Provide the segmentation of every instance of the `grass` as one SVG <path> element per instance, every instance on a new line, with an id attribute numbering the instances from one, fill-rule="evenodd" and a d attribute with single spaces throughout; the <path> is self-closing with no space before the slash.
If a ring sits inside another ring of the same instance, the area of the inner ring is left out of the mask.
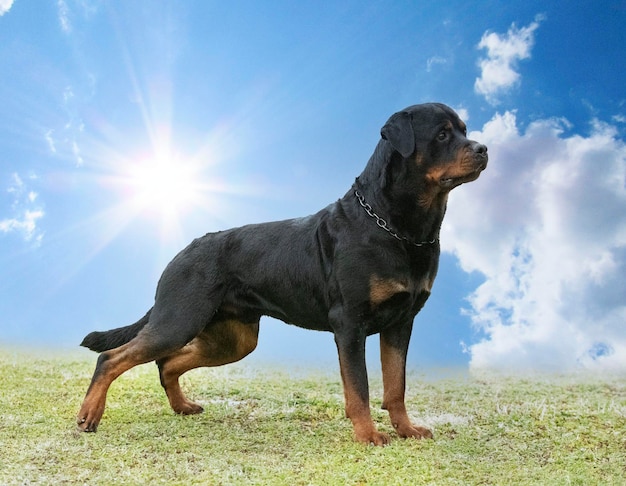
<path id="1" fill-rule="evenodd" d="M 206 408 L 204 414 L 182 418 L 170 412 L 153 364 L 135 368 L 116 381 L 110 391 L 105 415 L 97 434 L 78 433 L 73 423 L 93 371 L 95 355 L 56 356 L 0 350 L 0 484 L 181 484 L 363 485 L 424 484 L 448 485 L 469 484 L 623 484 L 626 476 L 626 379 L 616 376 L 599 380 L 590 377 L 478 378 L 431 379 L 415 374 L 408 377 L 407 405 L 416 422 L 434 428 L 434 441 L 402 440 L 393 435 L 386 413 L 380 410 L 381 379 L 373 376 L 371 390 L 373 415 L 382 430 L 392 433 L 392 445 L 381 449 L 353 443 L 350 422 L 344 418 L 342 391 L 338 375 L 326 373 L 291 373 L 242 365 L 192 371 L 183 377 L 183 388 Z"/>

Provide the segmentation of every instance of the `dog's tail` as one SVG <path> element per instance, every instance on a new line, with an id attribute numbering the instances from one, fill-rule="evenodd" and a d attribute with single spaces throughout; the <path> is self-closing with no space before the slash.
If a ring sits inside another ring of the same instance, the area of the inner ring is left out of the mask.
<path id="1" fill-rule="evenodd" d="M 80 345 L 96 352 L 101 352 L 116 348 L 132 340 L 148 322 L 152 309 L 150 309 L 145 316 L 135 323 L 131 325 L 102 332 L 96 331 L 89 334 L 84 338 Z"/>

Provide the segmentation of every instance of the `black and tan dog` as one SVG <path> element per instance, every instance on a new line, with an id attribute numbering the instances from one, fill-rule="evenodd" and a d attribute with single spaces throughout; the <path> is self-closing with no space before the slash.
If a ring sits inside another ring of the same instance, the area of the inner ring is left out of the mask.
<path id="1" fill-rule="evenodd" d="M 153 308 L 135 324 L 105 332 L 93 332 L 84 338 L 82 345 L 101 353 L 77 420 L 80 430 L 94 433 L 103 415 L 108 388 L 115 379 L 133 366 L 155 360 L 159 369 L 161 381 L 174 412 L 185 414 L 200 413 L 203 407 L 187 399 L 179 386 L 179 377 L 188 370 L 204 366 L 217 366 L 240 360 L 256 348 L 260 316 L 267 315 L 304 328 L 332 332 L 336 341 L 344 389 L 346 414 L 352 421 L 357 441 L 384 446 L 390 437 L 377 431 L 370 414 L 368 383 L 365 359 L 365 340 L 371 334 L 379 334 L 384 387 L 383 408 L 388 410 L 394 428 L 400 437 L 431 438 L 433 433 L 410 422 L 404 403 L 406 357 L 414 318 L 428 299 L 437 271 L 440 250 L 439 234 L 450 190 L 463 183 L 475 180 L 487 165 L 487 147 L 466 138 L 466 126 L 452 109 L 440 103 L 412 106 L 391 116 L 380 132 L 382 137 L 362 174 L 344 197 L 309 217 L 252 225 L 206 235 L 193 241 L 168 264 L 158 284 Z"/>

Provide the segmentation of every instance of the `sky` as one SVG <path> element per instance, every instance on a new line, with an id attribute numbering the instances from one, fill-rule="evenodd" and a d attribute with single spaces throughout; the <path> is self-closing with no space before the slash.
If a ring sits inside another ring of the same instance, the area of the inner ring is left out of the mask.
<path id="1" fill-rule="evenodd" d="M 439 101 L 454 107 L 468 125 L 470 137 L 489 146 L 490 165 L 477 181 L 452 191 L 441 235 L 442 257 L 432 296 L 416 319 L 409 354 L 409 367 L 459 367 L 476 370 L 626 371 L 626 2 L 622 0 L 469 2 L 355 1 L 317 2 L 194 1 L 0 0 L 0 348 L 36 346 L 60 350 L 75 350 L 85 333 L 131 324 L 151 308 L 157 281 L 166 263 L 195 237 L 234 226 L 312 214 L 344 195 L 366 163 L 380 137 L 380 129 L 391 114 L 417 102 Z M 264 317 L 257 351 L 248 359 L 304 366 L 326 366 L 337 361 L 332 334 L 305 331 Z M 368 361 L 378 361 L 378 339 L 368 339 Z"/>

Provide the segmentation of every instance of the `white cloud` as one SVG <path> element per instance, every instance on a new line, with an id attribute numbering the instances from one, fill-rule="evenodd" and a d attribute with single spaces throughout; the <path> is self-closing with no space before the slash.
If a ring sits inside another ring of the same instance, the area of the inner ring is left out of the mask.
<path id="1" fill-rule="evenodd" d="M 618 115 L 614 115 L 612 118 L 612 120 L 618 123 L 626 123 L 626 116 L 620 114 Z"/>
<path id="2" fill-rule="evenodd" d="M 62 30 L 67 34 L 72 31 L 72 26 L 69 17 L 70 12 L 67 4 L 65 0 L 58 0 L 57 2 L 59 22 Z"/>
<path id="3" fill-rule="evenodd" d="M 81 154 L 80 148 L 79 147 L 76 141 L 72 141 L 72 151 L 74 158 L 76 167 L 80 167 L 84 164 L 84 160 Z"/>
<path id="4" fill-rule="evenodd" d="M 427 72 L 431 72 L 434 66 L 437 65 L 443 65 L 448 63 L 447 59 L 439 56 L 433 56 L 427 60 Z"/>
<path id="5" fill-rule="evenodd" d="M 465 272 L 477 271 L 485 275 L 485 282 L 469 296 L 469 314 L 475 326 L 484 333 L 484 340 L 468 347 L 471 368 L 522 369 L 626 369 L 626 206 L 626 145 L 618 138 L 615 127 L 594 120 L 590 136 L 563 136 L 566 120 L 552 119 L 533 122 L 522 134 L 518 128 L 514 111 L 494 116 L 479 132 L 470 133 L 470 137 L 489 145 L 490 165 L 480 179 L 452 193 L 442 237 L 444 250 L 456 253 Z"/>
<path id="6" fill-rule="evenodd" d="M 47 143 L 49 149 L 52 154 L 56 154 L 57 150 L 55 140 L 53 136 L 54 135 L 54 131 L 53 129 L 49 129 L 44 133 L 44 137 Z"/>
<path id="7" fill-rule="evenodd" d="M 0 232 L 5 234 L 14 233 L 20 234 L 25 241 L 40 244 L 43 237 L 43 233 L 37 226 L 39 221 L 45 214 L 42 208 L 37 204 L 38 194 L 34 191 L 29 189 L 27 185 L 19 174 L 13 173 L 11 178 L 11 182 L 6 189 L 6 192 L 11 195 L 11 215 L 0 220 Z M 31 176 L 34 180 L 37 176 Z"/>
<path id="8" fill-rule="evenodd" d="M 8 12 L 11 8 L 14 0 L 0 0 L 0 16 L 1 16 Z"/>
<path id="9" fill-rule="evenodd" d="M 466 108 L 462 107 L 455 107 L 454 110 L 461 119 L 462 120 L 467 124 L 470 118 L 469 112 Z"/>
<path id="10" fill-rule="evenodd" d="M 34 241 L 37 243 L 41 243 L 42 234 L 37 231 L 37 221 L 44 216 L 44 212 L 41 210 L 24 210 L 22 214 L 14 218 L 9 218 L 0 220 L 0 232 L 7 233 L 16 232 L 21 233 L 25 241 Z"/>
<path id="11" fill-rule="evenodd" d="M 80 97 L 75 94 L 75 89 L 71 86 L 66 86 L 62 94 L 62 103 L 67 115 L 67 121 L 60 127 L 47 129 L 43 134 L 44 139 L 51 154 L 73 160 L 77 168 L 84 164 L 84 159 L 79 142 L 83 135 L 85 130 L 85 125 L 79 114 L 80 109 L 80 105 L 83 101 Z M 90 85 L 95 82 L 95 77 L 90 74 L 89 79 Z"/>
<path id="12" fill-rule="evenodd" d="M 71 34 L 74 30 L 73 20 L 76 21 L 87 20 L 97 13 L 100 2 L 91 0 L 72 0 L 68 2 L 67 0 L 57 0 L 58 21 L 62 30 L 66 34 Z"/>
<path id="13" fill-rule="evenodd" d="M 476 92 L 484 96 L 491 103 L 496 104 L 498 100 L 498 95 L 503 94 L 520 82 L 520 74 L 516 71 L 517 61 L 530 58 L 531 52 L 534 42 L 534 34 L 544 17 L 539 15 L 528 27 L 517 28 L 513 23 L 507 33 L 502 35 L 492 32 L 486 32 L 479 43 L 478 48 L 487 50 L 487 57 L 480 60 L 479 64 L 481 71 L 480 77 L 476 79 L 474 87 Z"/>

